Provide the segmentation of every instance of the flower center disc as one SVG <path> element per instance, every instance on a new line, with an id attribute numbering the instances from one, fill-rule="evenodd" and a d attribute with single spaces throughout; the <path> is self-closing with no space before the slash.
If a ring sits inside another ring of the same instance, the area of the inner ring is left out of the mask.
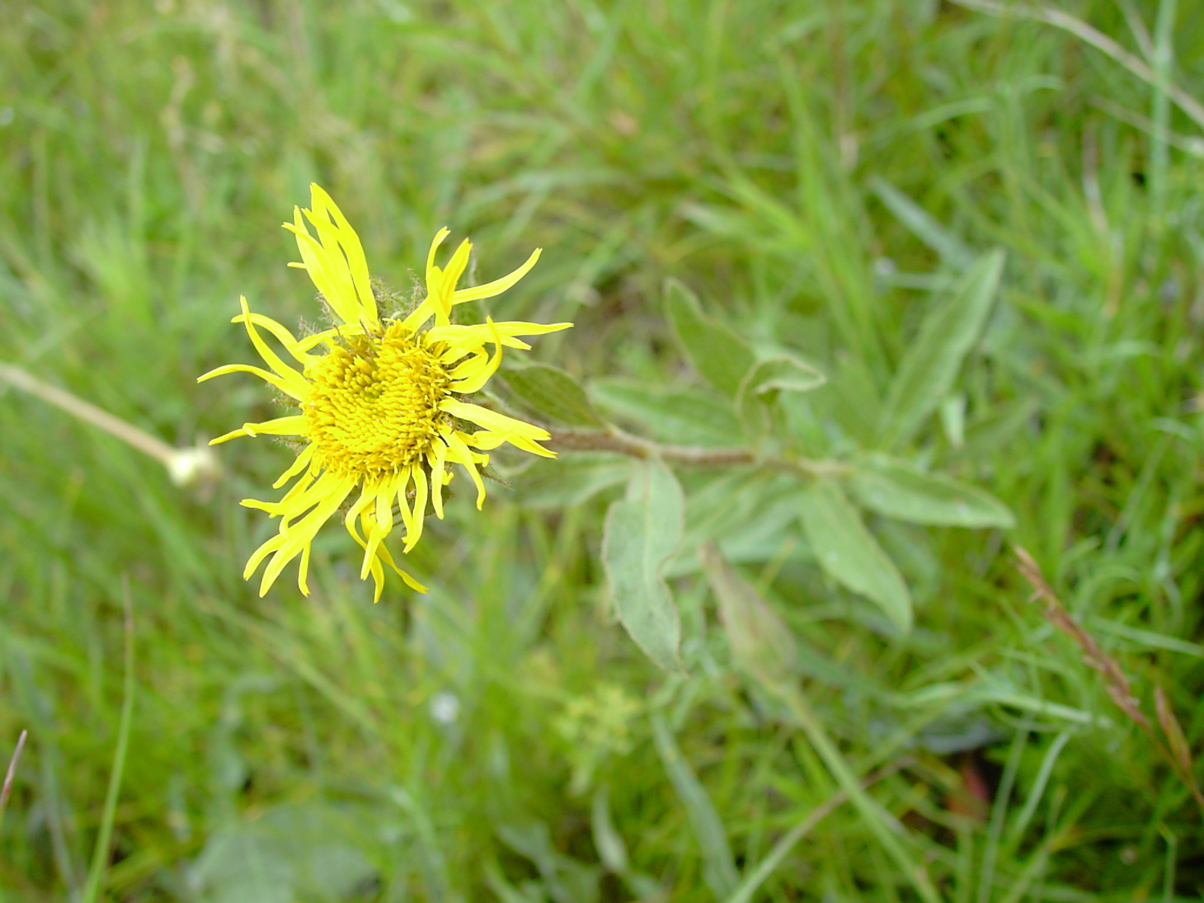
<path id="1" fill-rule="evenodd" d="M 398 322 L 390 323 L 382 336 L 354 336 L 334 345 L 321 360 L 307 369 L 305 375 L 311 383 L 310 396 L 302 411 L 309 427 L 308 437 L 316 446 L 316 462 L 331 472 L 349 475 L 393 473 L 423 457 L 432 448 L 446 415 L 438 409 L 440 402 L 449 395 L 450 378 L 438 357 Z"/>

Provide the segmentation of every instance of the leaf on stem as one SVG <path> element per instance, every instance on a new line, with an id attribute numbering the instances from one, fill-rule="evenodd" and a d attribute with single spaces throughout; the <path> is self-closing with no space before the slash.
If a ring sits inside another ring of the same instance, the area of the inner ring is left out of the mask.
<path id="1" fill-rule="evenodd" d="M 683 672 L 679 654 L 681 635 L 680 617 L 671 593 L 661 574 L 664 564 L 677 549 L 683 533 L 684 498 L 681 488 L 672 472 L 660 460 L 650 459 L 636 464 L 625 499 L 611 503 L 606 516 L 602 548 L 602 558 L 617 616 L 639 647 L 661 668 L 673 672 Z"/>
<path id="2" fill-rule="evenodd" d="M 834 579 L 851 590 L 873 601 L 901 632 L 908 632 L 912 623 L 912 600 L 908 589 L 896 566 L 864 524 L 858 511 L 850 502 L 836 483 L 830 480 L 818 480 L 805 490 L 800 515 L 804 530 L 821 567 Z"/>
<path id="3" fill-rule="evenodd" d="M 781 686 L 793 676 L 798 654 L 790 629 L 756 589 L 731 566 L 714 543 L 707 543 L 699 550 L 702 566 L 719 605 L 719 616 L 736 662 L 770 691 L 780 692 Z"/>
<path id="4" fill-rule="evenodd" d="M 741 381 L 735 401 L 735 406 L 738 416 L 744 421 L 747 429 L 754 414 L 754 402 L 769 402 L 778 393 L 804 393 L 822 386 L 826 381 L 825 375 L 817 369 L 790 355 L 783 354 L 759 361 L 750 369 Z"/>
<path id="5" fill-rule="evenodd" d="M 743 380 L 756 363 L 755 355 L 750 345 L 734 332 L 703 314 L 696 296 L 685 286 L 676 280 L 668 280 L 665 289 L 666 311 L 674 332 L 684 352 L 697 372 L 713 386 L 734 401 L 738 397 Z"/>
<path id="6" fill-rule="evenodd" d="M 970 528 L 1012 528 L 1015 524 L 1015 518 L 1005 504 L 981 489 L 946 476 L 923 473 L 907 461 L 883 455 L 873 455 L 857 462 L 856 470 L 847 483 L 862 506 L 886 517 L 918 524 L 955 526 Z"/>
<path id="7" fill-rule="evenodd" d="M 554 460 L 538 462 L 540 466 L 529 466 L 521 472 L 508 478 L 509 486 L 523 505 L 536 508 L 559 508 L 580 505 L 598 493 L 629 478 L 632 464 L 630 459 L 613 453 L 604 452 L 600 453 L 581 452 L 566 456 L 562 456 Z"/>
<path id="8" fill-rule="evenodd" d="M 712 447 L 725 447 L 737 442 L 741 432 L 741 425 L 729 406 L 716 396 L 713 391 L 696 388 L 688 389 L 674 389 L 626 380 L 608 379 L 591 382 L 591 392 L 601 405 L 615 415 L 632 421 L 653 437 L 677 445 L 696 445 Z"/>
<path id="9" fill-rule="evenodd" d="M 513 394 L 534 413 L 541 415 L 551 421 L 569 426 L 588 427 L 605 427 L 605 422 L 594 408 L 584 388 L 568 373 L 558 368 L 542 364 L 533 364 L 504 372 L 502 379 Z"/>

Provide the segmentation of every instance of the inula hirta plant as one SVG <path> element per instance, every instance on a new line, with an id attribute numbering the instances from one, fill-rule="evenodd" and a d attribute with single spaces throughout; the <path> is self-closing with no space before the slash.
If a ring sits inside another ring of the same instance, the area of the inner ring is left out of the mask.
<path id="1" fill-rule="evenodd" d="M 233 372 L 254 373 L 285 395 L 295 412 L 266 422 L 248 424 L 212 441 L 217 444 L 239 436 L 271 435 L 295 438 L 299 449 L 296 459 L 274 484 L 273 489 L 294 481 L 280 501 L 244 500 L 242 504 L 280 518 L 278 532 L 252 553 L 243 575 L 246 580 L 267 559 L 259 594 L 264 595 L 290 561 L 300 556 L 298 584 L 305 595 L 311 546 L 318 529 L 342 506 L 345 528 L 363 549 L 361 580 L 372 574 L 377 600 L 382 592 L 384 561 L 414 590 L 426 590 L 395 563 L 386 543 L 400 511 L 403 552 L 409 552 L 421 537 L 428 505 L 443 518 L 443 488 L 454 478 L 450 465 L 459 465 L 476 484 L 478 509 L 486 496 L 481 470 L 490 461 L 487 452 L 506 443 L 540 456 L 556 456 L 538 443 L 550 437 L 544 429 L 465 400 L 484 386 L 500 366 L 503 347 L 530 349 L 518 336 L 544 334 L 569 327 L 568 323 L 545 325 L 523 322 L 451 323 L 453 310 L 457 304 L 493 297 L 514 286 L 539 260 L 539 248 L 510 275 L 480 286 L 456 289 L 469 261 L 472 245 L 464 239 L 443 268 L 435 264 L 436 253 L 449 232 L 444 227 L 433 238 L 426 264 L 425 297 L 408 311 L 381 313 L 358 235 L 325 190 L 312 184 L 312 209 L 294 209 L 294 221 L 284 226 L 295 234 L 303 262 L 290 264 L 308 271 L 333 322 L 331 327 L 299 339 L 277 321 L 250 311 L 245 296 L 234 322 L 243 324 L 268 369 L 240 364 L 218 367 L 199 380 Z M 274 337 L 297 364 L 286 363 L 266 342 L 264 332 Z"/>

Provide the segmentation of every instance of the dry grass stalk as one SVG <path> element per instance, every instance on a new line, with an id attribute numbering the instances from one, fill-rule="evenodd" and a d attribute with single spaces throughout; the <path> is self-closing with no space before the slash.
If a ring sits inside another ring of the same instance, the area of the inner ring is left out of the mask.
<path id="1" fill-rule="evenodd" d="M 1141 711 L 1139 701 L 1133 692 L 1129 680 L 1115 660 L 1107 655 L 1092 636 L 1069 614 L 1045 579 L 1037 563 L 1023 547 L 1013 546 L 1017 568 L 1034 589 L 1033 600 L 1042 600 L 1044 616 L 1053 626 L 1073 639 L 1082 651 L 1085 662 L 1104 676 L 1106 692 L 1116 705 L 1135 723 L 1140 727 L 1183 784 L 1188 788 L 1199 807 L 1204 811 L 1204 797 L 1194 776 L 1192 757 L 1189 744 L 1162 688 L 1155 684 L 1154 695 L 1158 722 L 1164 737 L 1159 737 L 1148 717 Z"/>
<path id="2" fill-rule="evenodd" d="M 2 818 L 14 781 L 16 767 L 21 755 L 27 736 L 27 731 L 23 730 L 20 734 L 5 777 L 2 788 L 0 788 L 0 818 Z"/>

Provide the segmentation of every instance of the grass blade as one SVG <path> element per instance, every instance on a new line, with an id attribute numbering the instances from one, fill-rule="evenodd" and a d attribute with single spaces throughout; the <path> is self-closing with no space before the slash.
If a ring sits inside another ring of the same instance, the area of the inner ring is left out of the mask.
<path id="1" fill-rule="evenodd" d="M 702 853 L 704 879 L 717 898 L 722 900 L 732 893 L 736 886 L 739 878 L 722 820 L 702 785 L 689 766 L 675 742 L 662 716 L 655 712 L 652 717 L 655 745 L 670 780 L 683 806 Z"/>
<path id="2" fill-rule="evenodd" d="M 134 673 L 134 650 L 132 604 L 128 584 L 124 588 L 124 664 L 123 697 L 116 747 L 99 830 L 89 871 L 81 899 L 86 903 L 94 903 L 99 900 L 103 881 L 108 869 L 108 863 L 117 803 L 127 757 L 132 720 L 135 688 Z"/>
<path id="3" fill-rule="evenodd" d="M 951 297 L 928 314 L 917 338 L 903 358 L 889 391 L 881 428 L 881 442 L 884 447 L 892 447 L 909 439 L 927 416 L 933 412 L 950 390 L 965 358 L 978 339 L 991 308 L 1000 282 L 1005 258 L 1002 250 L 996 249 L 984 255 L 968 270 Z"/>

